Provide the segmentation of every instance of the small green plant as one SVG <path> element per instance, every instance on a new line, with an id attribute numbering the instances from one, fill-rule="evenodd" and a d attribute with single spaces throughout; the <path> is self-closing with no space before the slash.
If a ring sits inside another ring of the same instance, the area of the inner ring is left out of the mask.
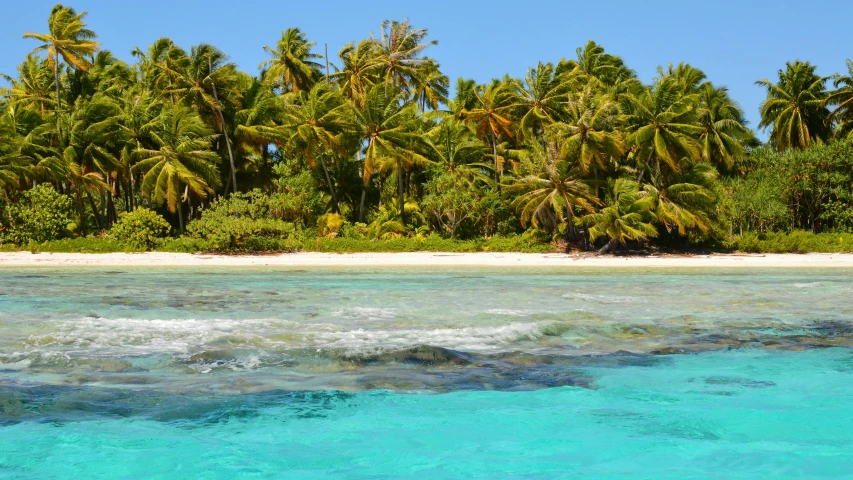
<path id="1" fill-rule="evenodd" d="M 73 206 L 71 198 L 58 192 L 48 184 L 41 184 L 23 193 L 19 201 L 8 206 L 2 221 L 8 227 L 2 232 L 2 241 L 18 245 L 25 245 L 32 242 L 39 243 L 60 238 L 69 235 L 68 226 L 73 222 Z"/>
<path id="2" fill-rule="evenodd" d="M 122 213 L 120 219 L 111 229 L 110 235 L 117 240 L 124 242 L 133 247 L 145 250 L 152 250 L 156 246 L 158 241 L 168 235 L 170 226 L 166 220 L 155 212 L 144 207 L 138 207 L 130 213 Z"/>

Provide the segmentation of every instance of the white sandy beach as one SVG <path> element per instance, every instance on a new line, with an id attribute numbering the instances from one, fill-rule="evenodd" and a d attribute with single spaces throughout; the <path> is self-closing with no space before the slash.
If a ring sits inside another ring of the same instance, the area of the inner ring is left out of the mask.
<path id="1" fill-rule="evenodd" d="M 300 253 L 269 255 L 218 255 L 151 252 L 147 253 L 114 253 L 104 254 L 11 252 L 0 254 L 0 267 L 121 266 L 281 266 L 285 267 L 336 266 L 470 266 L 505 267 L 517 266 L 532 267 L 642 267 L 646 268 L 663 267 L 745 267 L 764 268 L 787 267 L 842 267 L 853 268 L 853 254 L 756 254 L 668 255 L 640 257 L 624 257 L 585 255 L 506 253 L 449 253 L 427 252 L 405 253 L 355 253 L 347 254 L 325 253 Z"/>

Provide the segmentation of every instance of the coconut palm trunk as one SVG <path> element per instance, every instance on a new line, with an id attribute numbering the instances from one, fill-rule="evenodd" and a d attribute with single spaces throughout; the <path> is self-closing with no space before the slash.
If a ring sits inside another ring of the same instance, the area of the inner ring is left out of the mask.
<path id="1" fill-rule="evenodd" d="M 496 147 L 496 139 L 494 131 L 491 131 L 491 140 L 494 160 L 495 166 L 495 172 L 496 188 L 500 194 L 500 184 L 501 172 L 500 172 L 498 159 Z"/>
<path id="2" fill-rule="evenodd" d="M 398 159 L 397 162 L 397 169 L 398 191 L 398 200 L 399 204 L 401 224 L 405 225 L 404 194 L 404 185 L 402 169 L 402 161 Z"/>
<path id="3" fill-rule="evenodd" d="M 334 205 L 334 213 L 340 213 L 340 208 L 338 199 L 326 165 L 324 160 L 321 156 L 320 163 L 323 169 L 326 181 L 330 191 L 333 201 Z"/>
<path id="4" fill-rule="evenodd" d="M 229 157 L 231 172 L 231 183 L 233 186 L 233 192 L 237 194 L 237 187 L 235 162 L 230 139 L 226 130 L 225 121 L 218 95 L 215 83 L 211 81 L 212 91 L 216 105 L 216 110 L 219 116 L 222 133 L 226 141 L 226 145 Z M 212 73 L 212 60 L 208 57 L 209 69 L 211 75 Z"/>

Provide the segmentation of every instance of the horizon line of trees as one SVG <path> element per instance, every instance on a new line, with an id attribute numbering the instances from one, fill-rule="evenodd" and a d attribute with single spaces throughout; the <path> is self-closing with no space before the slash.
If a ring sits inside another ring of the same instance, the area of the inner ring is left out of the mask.
<path id="1" fill-rule="evenodd" d="M 76 235 L 108 230 L 121 213 L 142 205 L 162 212 L 180 233 L 216 199 L 255 189 L 290 198 L 290 206 L 276 210 L 279 217 L 313 229 L 321 217 L 335 215 L 352 224 L 371 224 L 366 230 L 378 239 L 434 231 L 454 238 L 529 233 L 579 246 L 600 238 L 607 250 L 629 241 L 701 242 L 732 231 L 732 185 L 745 188 L 755 152 L 801 150 L 853 138 L 853 62 L 847 60 L 848 74 L 822 78 L 809 62 L 789 62 L 775 79 L 756 82 L 767 90 L 758 127 L 769 131 L 769 147 L 762 147 L 726 88 L 712 83 L 700 69 L 685 63 L 661 67 L 651 83 L 644 85 L 622 60 L 591 40 L 571 58 L 532 66 L 523 79 L 506 76 L 483 84 L 460 77 L 450 98 L 450 80 L 427 52 L 437 42 L 407 21 L 384 21 L 375 35 L 346 45 L 327 63 L 300 29 L 288 28 L 273 45 L 262 47 L 270 55 L 255 74 L 239 71 L 225 53 L 206 43 L 184 49 L 166 37 L 131 52 L 135 62 L 129 65 L 101 47 L 81 12 L 60 4 L 50 11 L 46 33 L 25 33 L 35 46 L 0 92 L 0 204 L 11 204 L 34 185 L 47 183 L 73 201 Z M 817 230 L 822 223 L 810 220 L 807 227 Z"/>

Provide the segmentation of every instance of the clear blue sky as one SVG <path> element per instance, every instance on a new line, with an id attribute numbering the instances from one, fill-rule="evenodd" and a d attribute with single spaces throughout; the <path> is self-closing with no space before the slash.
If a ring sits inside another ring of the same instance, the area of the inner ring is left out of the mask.
<path id="1" fill-rule="evenodd" d="M 262 45 L 274 45 L 282 29 L 297 26 L 318 44 L 318 54 L 327 42 L 332 58 L 342 45 L 377 32 L 381 20 L 409 18 L 414 26 L 429 28 L 430 36 L 440 42 L 428 54 L 440 61 L 443 71 L 453 79 L 463 76 L 482 81 L 508 73 L 519 77 L 538 61 L 556 61 L 562 57 L 573 57 L 575 49 L 591 38 L 619 56 L 647 82 L 655 75 L 657 65 L 686 61 L 704 70 L 715 84 L 726 85 L 745 110 L 753 128 L 757 127 L 757 109 L 765 93 L 753 83 L 760 78 L 773 78 L 787 60 L 802 59 L 818 64 L 820 73 L 828 75 L 845 69 L 845 59 L 853 56 L 853 1 L 818 0 L 807 2 L 752 0 L 699 2 L 671 0 L 580 2 L 573 0 L 506 1 L 460 0 L 407 1 L 371 0 L 365 2 L 333 1 L 146 0 L 142 1 L 76 0 L 67 3 L 79 11 L 89 11 L 88 22 L 105 47 L 129 62 L 133 46 L 145 47 L 160 36 L 169 36 L 184 47 L 207 41 L 222 49 L 243 69 L 254 73 L 265 56 Z M 5 1 L 0 7 L 2 14 L 0 72 L 14 74 L 16 66 L 37 42 L 20 38 L 25 31 L 46 32 L 46 20 L 54 1 L 30 0 L 23 2 Z"/>

